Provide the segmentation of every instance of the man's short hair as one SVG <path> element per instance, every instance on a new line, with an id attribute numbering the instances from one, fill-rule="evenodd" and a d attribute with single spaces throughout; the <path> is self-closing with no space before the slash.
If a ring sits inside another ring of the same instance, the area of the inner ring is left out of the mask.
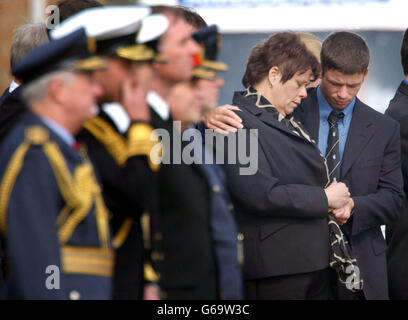
<path id="1" fill-rule="evenodd" d="M 66 84 L 70 84 L 73 80 L 73 75 L 71 72 L 58 70 L 44 75 L 30 82 L 23 86 L 22 97 L 24 101 L 25 101 L 27 105 L 31 105 L 41 100 L 45 97 L 47 93 L 47 89 L 50 83 L 55 80 L 58 79 L 62 81 Z"/>
<path id="2" fill-rule="evenodd" d="M 322 71 L 323 73 L 328 70 L 333 69 L 345 74 L 351 75 L 357 73 L 364 73 L 367 69 L 369 64 L 370 54 L 369 49 L 364 39 L 358 35 L 354 33 L 342 31 L 343 32 L 336 32 L 331 34 L 323 41 L 321 53 L 321 59 Z"/>
<path id="3" fill-rule="evenodd" d="M 203 18 L 192 8 L 180 5 L 176 6 L 158 5 L 154 5 L 150 7 L 152 8 L 152 13 L 159 13 L 163 14 L 167 13 L 173 15 L 176 19 L 180 18 L 186 21 L 190 25 L 198 30 L 207 26 L 207 24 Z"/>
<path id="4" fill-rule="evenodd" d="M 60 13 L 59 21 L 61 22 L 72 16 L 77 13 L 89 8 L 97 7 L 101 7 L 103 6 L 99 1 L 93 0 L 62 0 L 58 1 L 57 6 L 59 9 L 59 15 Z"/>
<path id="5" fill-rule="evenodd" d="M 26 24 L 16 28 L 12 42 L 10 56 L 10 65 L 13 66 L 22 59 L 25 55 L 38 46 L 45 43 L 49 41 L 46 25 L 43 23 L 34 23 L 30 24 Z"/>
<path id="6" fill-rule="evenodd" d="M 404 34 L 401 47 L 401 61 L 404 73 L 404 75 L 408 75 L 408 29 L 407 29 Z"/>

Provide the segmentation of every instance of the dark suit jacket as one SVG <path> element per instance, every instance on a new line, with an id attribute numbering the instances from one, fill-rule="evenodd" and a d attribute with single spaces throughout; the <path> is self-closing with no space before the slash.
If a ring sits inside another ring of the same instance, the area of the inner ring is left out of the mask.
<path id="1" fill-rule="evenodd" d="M 5 89 L 3 93 L 0 97 L 0 106 L 2 105 L 4 101 L 10 93 L 9 91 L 9 87 Z"/>
<path id="2" fill-rule="evenodd" d="M 6 92 L 1 96 L 5 99 L 0 103 L 0 139 L 6 135 L 11 128 L 18 120 L 20 116 L 27 107 L 21 97 L 22 86 L 16 88 L 12 93 Z"/>
<path id="3" fill-rule="evenodd" d="M 210 221 L 210 192 L 205 173 L 200 166 L 195 164 L 187 165 L 183 163 L 179 164 L 168 164 L 162 163 L 158 174 L 159 194 L 160 198 L 159 223 L 162 234 L 162 244 L 164 256 L 162 263 L 160 285 L 163 290 L 168 292 L 170 299 L 172 290 L 191 289 L 204 282 L 208 287 L 214 287 L 216 280 L 216 269 L 212 245 Z M 172 155 L 175 148 L 175 153 L 181 155 L 181 150 L 173 145 L 173 122 L 171 118 L 166 122 L 151 108 L 152 124 L 154 128 L 164 129 L 169 133 L 170 145 L 164 145 L 164 153 L 168 152 Z M 215 289 L 210 296 L 206 294 L 202 296 L 192 297 L 187 294 L 183 297 L 178 295 L 179 299 L 216 299 Z"/>
<path id="4" fill-rule="evenodd" d="M 251 155 L 252 160 L 257 161 L 258 169 L 254 175 L 241 175 L 239 169 L 244 166 L 239 163 L 230 165 L 225 158 L 223 167 L 226 173 L 228 185 L 234 204 L 239 228 L 244 234 L 245 261 L 244 269 L 245 279 L 261 279 L 267 277 L 311 272 L 329 268 L 328 204 L 324 189 L 328 179 L 324 162 L 316 145 L 296 134 L 265 110 L 257 107 L 236 91 L 232 102 L 242 110 L 235 112 L 243 119 L 245 142 L 238 140 L 238 148 L 246 147 L 247 153 L 250 148 L 250 136 L 256 134 L 248 129 L 258 129 L 257 140 L 251 142 L 258 146 L 257 152 Z M 229 144 L 225 143 L 227 149 Z"/>
<path id="5" fill-rule="evenodd" d="M 386 262 L 386 243 L 381 231 L 380 226 L 396 220 L 399 216 L 403 198 L 400 151 L 400 145 L 399 124 L 392 119 L 372 109 L 357 99 L 355 106 L 344 152 L 341 168 L 341 180 L 348 186 L 355 204 L 353 217 L 342 228 L 349 240 L 361 274 L 364 280 L 363 291 L 367 299 L 388 299 L 388 292 Z M 308 96 L 295 111 L 295 116 L 300 120 L 316 141 L 318 140 L 319 124 L 319 107 L 317 102 L 316 89 L 309 90 Z"/>
<path id="6" fill-rule="evenodd" d="M 401 216 L 399 220 L 392 224 L 387 225 L 386 230 L 386 237 L 388 245 L 387 256 L 390 299 L 408 299 L 408 236 L 408 199 L 406 198 L 401 212 Z M 408 85 L 402 82 L 396 92 L 394 97 L 390 102 L 389 106 L 385 113 L 400 122 L 401 144 L 402 171 L 404 180 L 404 190 L 406 195 L 408 191 Z"/>

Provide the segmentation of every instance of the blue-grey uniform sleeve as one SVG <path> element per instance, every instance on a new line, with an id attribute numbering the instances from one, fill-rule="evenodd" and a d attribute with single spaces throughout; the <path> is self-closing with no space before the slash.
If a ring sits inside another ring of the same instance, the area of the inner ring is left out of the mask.
<path id="1" fill-rule="evenodd" d="M 60 254 L 57 233 L 56 222 L 62 199 L 49 162 L 40 147 L 32 147 L 26 154 L 23 166 L 17 178 L 11 195 L 7 212 L 7 230 L 6 245 L 7 257 L 10 269 L 10 274 L 6 282 L 7 297 L 13 299 L 61 299 L 64 295 L 61 289 L 49 289 L 50 285 L 57 288 L 62 286 L 61 280 L 55 272 L 46 274 L 47 266 L 56 266 L 61 270 Z"/>

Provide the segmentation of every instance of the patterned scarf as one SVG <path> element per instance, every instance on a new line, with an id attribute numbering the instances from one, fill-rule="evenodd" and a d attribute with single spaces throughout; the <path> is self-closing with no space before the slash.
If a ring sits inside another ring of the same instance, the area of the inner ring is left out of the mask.
<path id="1" fill-rule="evenodd" d="M 338 276 L 338 281 L 340 285 L 344 285 L 349 291 L 356 292 L 362 290 L 363 286 L 363 280 L 360 274 L 356 259 L 352 255 L 351 248 L 335 218 L 332 213 L 328 213 L 328 222 L 330 246 L 329 266 L 335 270 Z M 311 143 L 316 145 L 316 143 L 305 130 L 299 122 L 295 121 L 293 115 L 284 116 L 278 112 L 276 108 L 253 87 L 248 87 L 242 95 L 245 97 L 258 107 L 264 109 L 280 122 L 283 123 L 293 131 L 296 134 L 303 137 Z M 326 188 L 330 183 L 329 174 L 325 158 L 322 154 L 320 154 L 324 161 L 326 169 L 327 181 Z"/>

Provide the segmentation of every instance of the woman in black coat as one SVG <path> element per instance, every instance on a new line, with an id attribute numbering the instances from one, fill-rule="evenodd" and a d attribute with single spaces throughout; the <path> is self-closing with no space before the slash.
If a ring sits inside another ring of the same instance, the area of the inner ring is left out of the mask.
<path id="1" fill-rule="evenodd" d="M 239 226 L 244 235 L 245 255 L 245 280 L 246 298 L 251 299 L 330 299 L 332 271 L 329 267 L 329 247 L 328 213 L 331 209 L 344 207 L 350 196 L 347 187 L 342 183 L 335 182 L 328 186 L 328 173 L 324 158 L 315 143 L 301 125 L 290 116 L 294 110 L 307 95 L 306 88 L 319 74 L 320 68 L 317 60 L 305 47 L 296 34 L 290 33 L 278 33 L 252 48 L 242 82 L 246 90 L 234 94 L 233 102 L 240 110 L 235 111 L 242 120 L 246 138 L 242 139 L 242 132 L 237 133 L 238 153 L 245 146 L 247 150 L 256 150 L 249 155 L 252 167 L 255 162 L 257 171 L 244 176 L 241 164 L 223 164 L 226 173 L 236 212 Z M 257 148 L 251 147 L 251 143 L 255 143 Z"/>

